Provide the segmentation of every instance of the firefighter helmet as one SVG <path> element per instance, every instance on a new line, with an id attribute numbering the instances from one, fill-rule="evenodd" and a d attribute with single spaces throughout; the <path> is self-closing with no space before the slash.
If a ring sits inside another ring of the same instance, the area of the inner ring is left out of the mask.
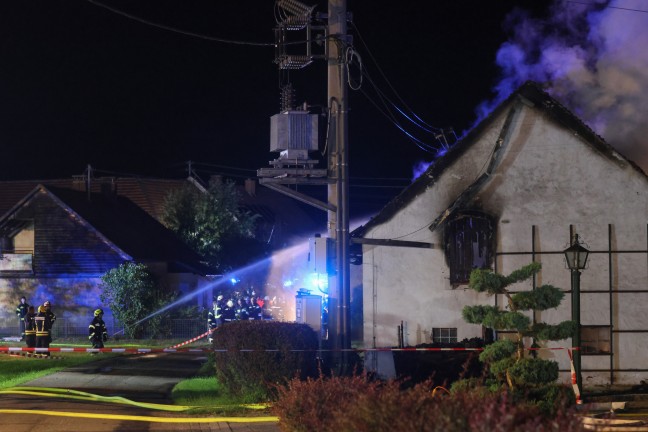
<path id="1" fill-rule="evenodd" d="M 43 306 L 48 307 L 46 306 L 51 306 L 50 301 L 45 301 L 43 305 Z"/>
<path id="2" fill-rule="evenodd" d="M 103 314 L 104 313 L 102 309 L 96 309 L 94 312 L 94 316 L 96 317 Z"/>

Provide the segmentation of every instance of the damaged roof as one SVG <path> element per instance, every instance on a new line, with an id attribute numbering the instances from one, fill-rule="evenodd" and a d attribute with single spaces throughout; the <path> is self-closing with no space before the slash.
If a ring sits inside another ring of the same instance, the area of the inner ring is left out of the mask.
<path id="1" fill-rule="evenodd" d="M 456 162 L 472 145 L 476 143 L 486 128 L 507 109 L 511 102 L 518 98 L 542 112 L 578 136 L 582 137 L 584 141 L 605 156 L 618 162 L 620 157 L 645 177 L 646 175 L 638 165 L 628 159 L 607 143 L 579 118 L 572 112 L 543 90 L 540 84 L 532 81 L 527 81 L 494 109 L 490 114 L 474 127 L 444 155 L 438 159 L 408 187 L 392 200 L 374 217 L 368 222 L 351 233 L 351 237 L 361 238 L 371 228 L 389 220 L 403 208 L 421 194 L 442 175 L 445 170 Z"/>

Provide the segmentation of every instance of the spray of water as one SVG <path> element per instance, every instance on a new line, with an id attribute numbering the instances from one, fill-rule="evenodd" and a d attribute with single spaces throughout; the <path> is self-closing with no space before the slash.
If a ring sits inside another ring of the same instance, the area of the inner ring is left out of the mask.
<path id="1" fill-rule="evenodd" d="M 308 242 L 301 242 L 301 243 L 274 253 L 271 257 L 265 258 L 249 265 L 232 271 L 220 277 L 216 280 L 203 284 L 191 292 L 184 295 L 131 325 L 136 326 L 154 317 L 203 294 L 231 284 L 231 279 L 235 277 L 240 278 L 260 272 L 268 272 L 267 280 L 281 280 L 282 276 L 291 272 L 295 272 L 297 268 L 305 267 L 307 258 Z M 283 284 L 277 283 L 267 285 L 271 288 Z M 276 292 L 265 293 L 271 296 L 276 295 Z M 122 329 L 114 334 L 123 333 Z"/>
<path id="2" fill-rule="evenodd" d="M 206 283 L 189 293 L 157 310 L 132 325 L 136 326 L 160 314 L 199 296 L 230 284 L 232 278 L 241 278 L 254 275 L 261 272 L 266 275 L 265 296 L 294 299 L 296 292 L 300 287 L 300 282 L 304 283 L 306 279 L 309 241 L 307 239 L 298 242 L 294 245 L 276 252 L 271 257 L 265 258 L 242 268 L 237 269 L 221 277 L 217 280 Z M 369 218 L 353 219 L 350 223 L 350 229 L 353 230 L 367 222 Z M 294 304 L 288 303 L 284 312 L 286 317 L 294 316 Z M 289 284 L 284 284 L 288 280 L 295 283 Z M 114 334 L 120 334 L 124 330 L 120 330 Z"/>

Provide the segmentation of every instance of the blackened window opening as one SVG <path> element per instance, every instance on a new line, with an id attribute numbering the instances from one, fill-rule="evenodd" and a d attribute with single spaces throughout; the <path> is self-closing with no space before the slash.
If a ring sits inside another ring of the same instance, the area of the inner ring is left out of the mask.
<path id="1" fill-rule="evenodd" d="M 446 258 L 450 271 L 450 283 L 455 284 L 463 284 L 468 283 L 472 269 L 490 268 L 492 261 L 493 253 L 494 231 L 493 224 L 490 217 L 482 213 L 476 212 L 460 214 L 447 223 L 445 231 L 445 244 Z"/>

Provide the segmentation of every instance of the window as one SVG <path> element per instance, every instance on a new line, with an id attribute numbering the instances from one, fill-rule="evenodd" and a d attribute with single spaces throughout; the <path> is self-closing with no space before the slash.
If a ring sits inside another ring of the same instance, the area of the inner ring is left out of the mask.
<path id="1" fill-rule="evenodd" d="M 432 341 L 435 343 L 457 343 L 457 328 L 433 328 L 432 337 Z"/>
<path id="2" fill-rule="evenodd" d="M 494 226 L 489 216 L 480 212 L 465 212 L 457 215 L 447 223 L 445 231 L 445 246 L 446 258 L 450 271 L 450 283 L 455 284 L 463 284 L 468 283 L 471 271 L 477 268 L 489 268 L 492 261 L 494 245 Z"/>
<path id="3" fill-rule="evenodd" d="M 34 245 L 34 224 L 32 220 L 9 219 L 0 227 L 0 271 L 32 271 L 32 265 Z"/>
<path id="4" fill-rule="evenodd" d="M 610 326 L 581 326 L 581 355 L 594 354 L 611 354 Z"/>

